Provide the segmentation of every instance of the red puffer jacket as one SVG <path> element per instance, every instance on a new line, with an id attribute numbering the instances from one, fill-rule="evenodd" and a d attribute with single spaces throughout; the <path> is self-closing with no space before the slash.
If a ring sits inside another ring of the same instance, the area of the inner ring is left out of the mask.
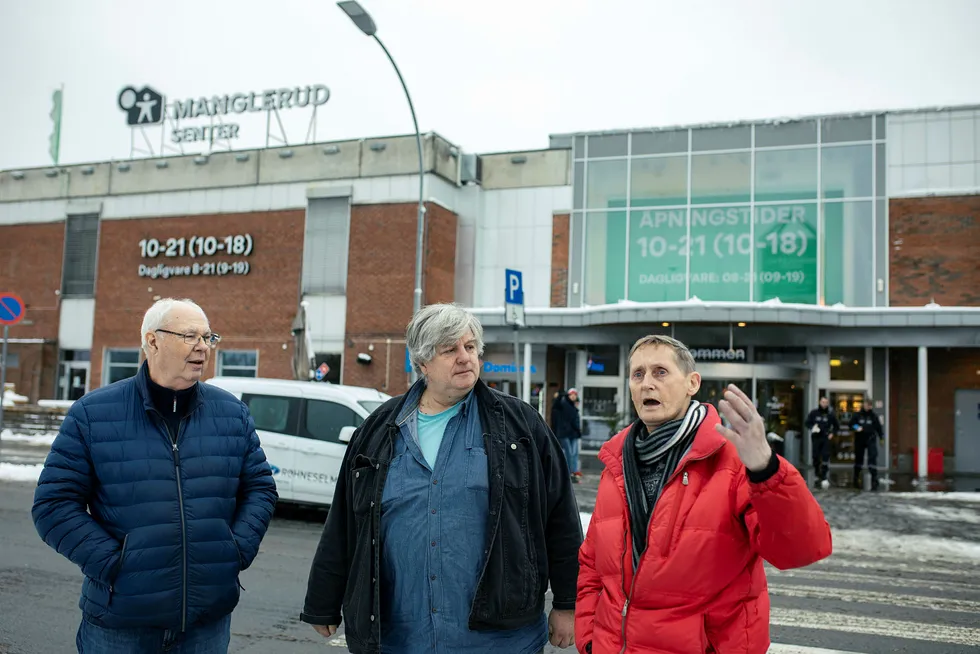
<path id="1" fill-rule="evenodd" d="M 831 532 L 821 509 L 797 469 L 781 458 L 777 473 L 763 483 L 750 483 L 735 447 L 713 429 L 720 419 L 711 405 L 690 450 L 666 484 L 654 510 L 645 551 L 633 576 L 632 543 L 621 457 L 628 428 L 603 445 L 598 457 L 606 466 L 601 476 L 594 514 L 579 556 L 580 563 L 575 624 L 575 642 L 580 652 L 598 654 L 763 654 L 769 649 L 769 602 L 763 559 L 781 570 L 806 566 L 832 554 Z"/>

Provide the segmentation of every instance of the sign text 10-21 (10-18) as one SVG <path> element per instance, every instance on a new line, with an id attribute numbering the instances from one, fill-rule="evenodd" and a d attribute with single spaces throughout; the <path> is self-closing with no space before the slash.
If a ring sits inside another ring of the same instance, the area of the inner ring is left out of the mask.
<path id="1" fill-rule="evenodd" d="M 187 237 L 159 239 L 155 238 L 143 239 L 138 242 L 142 258 L 154 258 L 158 256 L 175 257 L 189 256 L 193 258 L 199 256 L 213 256 L 219 253 L 247 256 L 251 254 L 253 247 L 252 235 L 246 234 L 229 235 L 221 237 L 209 236 L 205 237 L 194 235 Z"/>

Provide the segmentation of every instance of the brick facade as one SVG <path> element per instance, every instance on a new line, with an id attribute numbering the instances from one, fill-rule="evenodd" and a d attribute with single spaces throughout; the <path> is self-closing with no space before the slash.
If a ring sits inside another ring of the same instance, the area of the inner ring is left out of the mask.
<path id="1" fill-rule="evenodd" d="M 346 338 L 343 384 L 371 387 L 395 395 L 407 389 L 410 377 L 405 371 L 405 329 L 412 315 L 414 286 L 417 219 L 417 204 L 398 204 L 352 205 L 351 214 L 347 297 Z M 440 206 L 431 203 L 426 205 L 425 247 L 423 253 L 423 304 L 454 301 L 457 218 L 455 214 Z M 357 356 L 362 353 L 371 356 L 373 361 L 367 365 L 357 362 Z"/>
<path id="2" fill-rule="evenodd" d="M 28 396 L 31 402 L 54 397 L 57 371 L 57 344 L 60 309 L 60 294 L 65 227 L 63 222 L 3 226 L 0 240 L 0 291 L 16 293 L 25 303 L 25 321 L 10 327 L 8 352 L 16 355 L 19 361 L 18 366 L 8 368 L 6 382 L 14 384 L 15 393 Z M 34 340 L 38 342 L 17 342 L 22 340 Z"/>
<path id="3" fill-rule="evenodd" d="M 292 337 L 291 324 L 298 308 L 304 235 L 305 212 L 301 210 L 123 220 L 103 220 L 101 224 L 91 368 L 91 388 L 101 385 L 104 356 L 108 348 L 138 348 L 140 344 L 140 325 L 143 313 L 159 297 L 190 298 L 199 304 L 209 316 L 212 329 L 224 337 L 218 350 L 258 350 L 258 375 L 266 377 L 291 378 Z M 253 250 L 249 256 L 220 253 L 210 257 L 167 257 L 141 258 L 139 241 L 156 237 L 161 243 L 171 238 L 198 236 L 222 238 L 247 233 L 253 238 Z M 192 266 L 198 263 L 248 261 L 248 275 L 205 276 L 201 275 L 150 278 L 137 275 L 140 265 Z M 216 370 L 216 350 L 205 372 L 205 378 L 213 376 Z"/>
<path id="4" fill-rule="evenodd" d="M 551 307 L 566 307 L 568 295 L 568 276 L 570 245 L 570 214 L 554 214 L 553 219 L 551 262 Z"/>
<path id="5" fill-rule="evenodd" d="M 889 205 L 890 276 L 889 299 L 891 306 L 922 306 L 933 300 L 942 306 L 980 306 L 980 199 L 980 195 L 969 196 L 892 199 Z"/>
<path id="6" fill-rule="evenodd" d="M 928 360 L 928 392 L 929 420 L 928 441 L 930 448 L 942 448 L 946 457 L 953 457 L 955 437 L 955 391 L 959 389 L 980 389 L 980 348 L 930 348 Z M 918 442 L 918 412 L 917 408 L 918 387 L 918 372 L 917 351 L 912 348 L 891 348 L 890 353 L 890 407 L 888 425 L 892 464 L 897 466 L 897 456 L 910 455 Z"/>

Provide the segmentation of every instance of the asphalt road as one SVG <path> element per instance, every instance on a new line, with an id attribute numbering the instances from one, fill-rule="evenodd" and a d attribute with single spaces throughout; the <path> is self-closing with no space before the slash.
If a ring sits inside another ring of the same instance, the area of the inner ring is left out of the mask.
<path id="1" fill-rule="evenodd" d="M 836 534 L 835 553 L 829 560 L 801 570 L 782 573 L 770 569 L 774 650 L 786 654 L 810 651 L 796 646 L 872 654 L 903 652 L 927 654 L 963 654 L 980 650 L 980 503 L 938 501 L 890 494 L 857 494 L 844 491 L 817 492 Z M 0 654 L 57 654 L 74 652 L 74 637 L 80 615 L 77 605 L 81 576 L 77 568 L 40 542 L 29 516 L 34 484 L 0 482 Z M 323 517 L 319 512 L 279 511 L 252 567 L 241 576 L 245 592 L 233 619 L 231 652 L 301 654 L 345 650 L 342 633 L 326 642 L 308 626 L 298 622 L 310 560 L 315 549 Z M 591 510 L 597 480 L 588 478 L 576 488 L 583 511 Z M 936 536 L 945 539 L 944 551 L 934 552 Z M 872 532 L 839 531 L 888 529 L 892 534 Z M 550 654 L 573 651 L 548 648 Z"/>

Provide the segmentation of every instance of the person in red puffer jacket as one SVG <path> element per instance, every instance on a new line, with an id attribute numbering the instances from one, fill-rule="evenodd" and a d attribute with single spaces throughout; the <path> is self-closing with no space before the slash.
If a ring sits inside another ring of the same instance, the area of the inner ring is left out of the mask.
<path id="1" fill-rule="evenodd" d="M 605 467 L 601 477 L 593 516 L 581 549 L 575 621 L 575 644 L 580 652 L 596 654 L 764 654 L 769 649 L 769 599 L 763 559 L 781 570 L 807 566 L 831 555 L 831 531 L 821 509 L 798 471 L 769 447 L 763 421 L 749 398 L 732 384 L 717 405 L 731 427 L 724 427 L 714 407 L 693 400 L 702 382 L 688 347 L 672 338 L 656 335 L 637 340 L 629 355 L 629 385 L 638 420 L 606 443 L 598 454 Z"/>

